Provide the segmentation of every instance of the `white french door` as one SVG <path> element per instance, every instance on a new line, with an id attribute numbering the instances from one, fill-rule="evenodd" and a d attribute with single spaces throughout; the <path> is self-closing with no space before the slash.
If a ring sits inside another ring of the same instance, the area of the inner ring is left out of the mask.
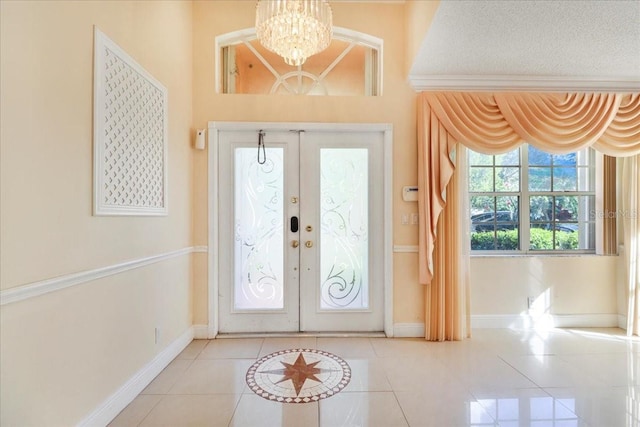
<path id="1" fill-rule="evenodd" d="M 385 249 L 389 234 L 385 230 L 385 164 L 385 139 L 390 137 L 382 131 L 352 131 L 320 129 L 286 131 L 275 129 L 261 131 L 257 128 L 246 130 L 216 130 L 216 146 L 209 147 L 217 152 L 218 207 L 217 211 L 218 297 L 217 304 L 219 333 L 320 331 L 325 332 L 352 332 L 383 331 L 385 327 L 385 281 L 389 277 Z M 265 144 L 259 147 L 259 139 Z"/>

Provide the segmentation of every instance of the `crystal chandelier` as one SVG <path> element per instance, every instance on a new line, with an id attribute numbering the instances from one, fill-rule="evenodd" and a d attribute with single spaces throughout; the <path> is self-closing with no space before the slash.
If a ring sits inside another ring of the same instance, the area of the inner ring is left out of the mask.
<path id="1" fill-rule="evenodd" d="M 267 49 L 283 57 L 286 64 L 293 66 L 301 66 L 308 57 L 320 52 L 328 47 L 332 38 L 332 10 L 327 0 L 258 0 L 256 8 L 256 32 L 258 40 Z"/>

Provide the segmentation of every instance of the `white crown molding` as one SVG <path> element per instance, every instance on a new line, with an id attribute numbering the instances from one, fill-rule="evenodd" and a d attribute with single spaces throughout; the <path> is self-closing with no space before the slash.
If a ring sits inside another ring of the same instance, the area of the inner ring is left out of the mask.
<path id="1" fill-rule="evenodd" d="M 444 90 L 461 91 L 521 91 L 546 92 L 640 92 L 640 79 L 625 79 L 615 80 L 604 78 L 570 78 L 527 76 L 499 76 L 473 76 L 469 75 L 447 76 L 425 75 L 409 75 L 409 82 L 415 91 L 440 91 Z"/>
<path id="2" fill-rule="evenodd" d="M 142 267 L 176 257 L 196 252 L 202 252 L 205 247 L 189 247 L 162 254 L 146 257 L 124 262 L 105 267 L 85 271 L 62 276 L 7 289 L 0 292 L 0 306 L 20 301 L 88 282 L 116 274 L 133 269 Z"/>
<path id="3" fill-rule="evenodd" d="M 138 396 L 169 363 L 185 349 L 194 338 L 194 327 L 190 327 L 179 337 L 163 350 L 154 358 L 127 381 L 114 393 L 103 402 L 90 414 L 78 424 L 79 427 L 102 426 L 106 426 L 130 403 Z"/>

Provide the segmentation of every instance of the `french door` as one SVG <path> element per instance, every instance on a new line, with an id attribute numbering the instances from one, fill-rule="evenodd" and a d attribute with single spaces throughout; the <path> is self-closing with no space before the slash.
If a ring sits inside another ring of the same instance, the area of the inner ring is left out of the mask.
<path id="1" fill-rule="evenodd" d="M 385 313 L 385 239 L 385 133 L 368 131 L 252 129 L 217 131 L 217 143 L 218 175 L 218 312 L 219 332 L 228 333 L 320 331 L 345 332 L 384 331 Z"/>

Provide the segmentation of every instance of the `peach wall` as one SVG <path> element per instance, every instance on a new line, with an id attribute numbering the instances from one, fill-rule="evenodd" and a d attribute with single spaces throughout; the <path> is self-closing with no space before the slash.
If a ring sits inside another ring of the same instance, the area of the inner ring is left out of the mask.
<path id="1" fill-rule="evenodd" d="M 416 204 L 401 201 L 401 188 L 405 185 L 415 185 L 417 173 L 415 134 L 415 94 L 408 84 L 404 68 L 406 48 L 405 29 L 405 3 L 381 3 L 333 2 L 334 25 L 370 34 L 384 40 L 383 95 L 378 97 L 353 96 L 343 97 L 322 97 L 250 95 L 223 95 L 215 93 L 214 42 L 215 36 L 254 26 L 255 6 L 254 2 L 221 1 L 209 2 L 199 1 L 194 3 L 194 109 L 194 126 L 205 129 L 208 121 L 344 122 L 361 122 L 392 123 L 394 135 L 393 209 L 394 217 L 394 244 L 399 245 L 417 245 L 417 226 L 401 226 L 399 219 L 402 213 L 418 212 Z M 412 264 L 416 254 L 399 253 L 393 257 L 397 265 L 394 274 L 394 322 L 423 321 L 422 288 L 418 283 L 415 269 Z M 194 237 L 196 245 L 207 245 L 207 152 L 198 152 L 195 157 L 195 188 Z M 197 254 L 197 267 L 194 275 L 196 288 L 194 322 L 199 325 L 208 323 L 205 288 L 207 277 L 205 254 Z"/>
<path id="2" fill-rule="evenodd" d="M 191 177 L 189 173 L 192 154 L 189 148 L 191 112 L 191 61 L 190 4 L 160 2 L 154 5 L 148 2 L 2 1 L 2 164 L 2 239 L 0 255 L 3 267 L 0 276 L 3 289 L 57 276 L 189 246 L 191 239 Z M 101 29 L 169 90 L 169 204 L 170 216 L 157 218 L 92 217 L 92 121 L 93 25 Z M 175 23 L 169 16 L 177 12 Z"/>
<path id="3" fill-rule="evenodd" d="M 2 325 L 2 347 L 0 351 L 2 374 L 0 426 L 75 426 L 99 407 L 157 355 L 191 326 L 190 298 L 191 292 L 188 286 L 191 264 L 189 257 L 185 256 L 73 287 L 2 307 L 0 318 Z M 156 326 L 160 331 L 159 341 L 155 345 L 154 332 Z"/>
<path id="4" fill-rule="evenodd" d="M 618 267 L 618 256 L 586 256 L 524 256 L 502 257 L 481 256 L 471 258 L 471 299 L 472 315 L 496 315 L 519 314 L 527 311 L 527 297 L 540 298 L 545 310 L 550 314 L 562 315 L 573 314 L 617 314 L 616 285 L 616 271 Z"/>
<path id="5" fill-rule="evenodd" d="M 482 316 L 520 315 L 527 312 L 527 297 L 535 297 L 546 311 L 552 315 L 581 315 L 584 320 L 595 314 L 594 320 L 600 315 L 617 316 L 619 320 L 626 316 L 626 295 L 624 261 L 622 256 L 609 256 L 583 255 L 581 256 L 514 256 L 508 257 L 486 256 L 472 256 L 470 266 L 470 294 L 472 318 Z M 622 248 L 622 234 L 618 238 Z"/>
<path id="6" fill-rule="evenodd" d="M 0 91 L 1 95 L 0 180 L 0 288 L 5 290 L 39 281 L 186 248 L 192 245 L 192 161 L 191 137 L 192 99 L 192 3 L 180 1 L 1 1 L 0 6 Z M 192 325 L 191 255 L 183 256 L 1 307 L 1 425 L 76 425 Z M 165 217 L 92 217 L 92 140 L 93 30 L 95 24 L 169 90 L 169 215 Z M 160 328 L 160 341 L 155 345 L 155 328 Z"/>
<path id="7" fill-rule="evenodd" d="M 407 1 L 405 9 L 407 41 L 406 45 L 405 66 L 405 71 L 408 75 L 418 52 L 430 26 L 441 0 L 421 0 L 419 1 Z"/>

